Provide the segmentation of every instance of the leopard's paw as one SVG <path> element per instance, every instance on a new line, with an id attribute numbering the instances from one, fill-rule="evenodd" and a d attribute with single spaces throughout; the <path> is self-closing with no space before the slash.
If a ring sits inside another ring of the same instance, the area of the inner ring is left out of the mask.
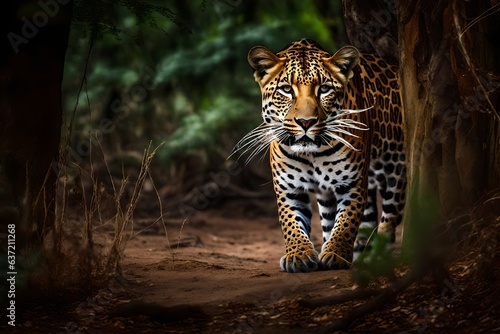
<path id="1" fill-rule="evenodd" d="M 283 271 L 291 273 L 304 272 L 310 272 L 316 270 L 318 266 L 319 261 L 317 252 L 312 248 L 308 248 L 298 251 L 290 252 L 284 256 L 280 260 L 280 265 Z"/>
<path id="2" fill-rule="evenodd" d="M 353 255 L 353 251 L 352 246 L 350 249 L 338 247 L 330 246 L 332 247 L 325 247 L 322 251 L 319 256 L 321 270 L 322 269 L 328 270 L 333 269 L 347 269 L 351 268 L 352 264 Z"/>

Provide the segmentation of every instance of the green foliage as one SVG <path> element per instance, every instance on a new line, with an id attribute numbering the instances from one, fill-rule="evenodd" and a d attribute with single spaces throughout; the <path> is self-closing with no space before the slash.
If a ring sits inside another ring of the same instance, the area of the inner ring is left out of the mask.
<path id="1" fill-rule="evenodd" d="M 353 270 L 353 279 L 359 284 L 364 286 L 380 277 L 391 278 L 398 265 L 405 263 L 411 266 L 418 266 L 423 264 L 440 247 L 436 243 L 435 232 L 440 220 L 439 201 L 437 196 L 427 187 L 414 180 L 413 185 L 410 189 L 410 201 L 406 204 L 405 227 L 405 231 L 401 249 L 401 256 L 397 258 L 391 250 L 389 237 L 382 234 L 374 234 L 370 243 L 371 249 L 360 254 Z M 370 235 L 371 229 L 360 229 L 360 233 L 366 235 Z"/>
<path id="2" fill-rule="evenodd" d="M 116 38 L 120 39 L 122 35 L 128 33 L 127 24 L 130 20 L 132 14 L 137 25 L 146 26 L 163 31 L 156 17 L 161 16 L 161 24 L 163 24 L 165 19 L 185 31 L 190 33 L 190 30 L 179 15 L 166 6 L 162 5 L 157 5 L 151 2 L 147 2 L 134 0 L 112 0 L 108 1 L 94 0 L 75 0 L 74 7 L 73 20 L 82 25 L 85 33 L 90 35 L 94 38 L 100 39 L 108 35 L 112 35 Z"/>
<path id="3" fill-rule="evenodd" d="M 370 241 L 370 248 L 360 254 L 355 264 L 353 271 L 353 278 L 360 286 L 365 286 L 370 282 L 378 278 L 383 277 L 389 278 L 392 277 L 397 264 L 397 261 L 390 247 L 390 237 L 384 234 L 374 234 Z M 371 229 L 367 228 L 366 231 L 360 230 L 361 233 L 365 233 L 366 235 L 370 235 Z"/>
<path id="4" fill-rule="evenodd" d="M 171 161 L 177 157 L 200 154 L 201 151 L 207 154 L 217 152 L 217 148 L 224 147 L 223 142 L 228 133 L 234 130 L 234 124 L 240 128 L 246 128 L 239 123 L 248 124 L 248 122 L 242 122 L 242 111 L 249 109 L 248 105 L 237 99 L 229 99 L 224 96 L 219 96 L 207 107 L 202 109 L 199 113 L 194 114 L 184 117 L 176 130 L 168 138 L 165 150 L 160 151 L 159 158 L 163 161 Z M 204 154 L 205 161 L 210 160 Z M 221 155 L 227 154 L 227 152 L 221 152 Z"/>
<path id="5" fill-rule="evenodd" d="M 401 250 L 403 259 L 409 263 L 419 263 L 434 250 L 439 247 L 432 241 L 435 241 L 435 232 L 439 224 L 442 220 L 440 216 L 440 205 L 438 197 L 431 189 L 430 187 L 426 187 L 419 183 L 418 178 L 414 178 L 412 186 L 408 189 L 410 201 L 406 204 L 405 229 L 405 237 L 402 244 Z"/>
<path id="6" fill-rule="evenodd" d="M 83 92 L 76 110 L 72 143 L 82 142 L 91 133 L 100 131 L 103 118 L 113 121 L 112 131 L 102 131 L 101 145 L 121 148 L 117 151 L 140 150 L 151 140 L 167 142 L 157 157 L 162 164 L 180 163 L 183 159 L 194 156 L 201 157 L 207 163 L 225 159 L 236 142 L 247 132 L 260 123 L 260 93 L 246 60 L 248 50 L 255 45 L 264 45 L 277 52 L 294 40 L 306 37 L 314 39 L 333 52 L 339 43 L 337 35 L 342 31 L 341 2 L 321 6 L 312 0 L 296 0 L 284 2 L 244 1 L 236 5 L 224 1 L 152 2 L 117 0 L 104 2 L 97 0 L 78 0 L 75 4 L 75 23 L 72 29 L 65 71 L 65 105 L 68 117 L 72 117 L 79 86 L 84 77 Z M 82 72 L 88 63 L 87 73 Z M 91 56 L 87 58 L 89 47 Z"/>

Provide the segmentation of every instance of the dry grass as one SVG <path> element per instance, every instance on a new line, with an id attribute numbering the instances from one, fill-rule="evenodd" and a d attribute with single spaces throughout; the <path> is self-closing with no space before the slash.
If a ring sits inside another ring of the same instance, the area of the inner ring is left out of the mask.
<path id="1" fill-rule="evenodd" d="M 109 179 L 106 183 L 111 184 L 111 196 L 107 193 L 95 165 L 96 154 L 91 154 L 88 171 L 75 164 L 76 176 L 71 176 L 66 162 L 61 160 L 57 188 L 56 217 L 54 225 L 44 237 L 41 247 L 31 247 L 31 251 L 23 256 L 24 270 L 27 275 L 20 305 L 38 305 L 46 303 L 65 303 L 84 299 L 94 294 L 114 277 L 121 276 L 120 264 L 128 240 L 139 232 L 134 233 L 133 220 L 134 212 L 140 202 L 142 190 L 145 182 L 148 178 L 153 182 L 150 172 L 151 161 L 163 143 L 152 150 L 150 145 L 144 151 L 138 175 L 133 183 L 123 170 L 119 181 L 113 176 L 102 149 L 100 159 L 104 166 Z M 115 215 L 107 216 L 103 213 L 110 209 L 102 206 L 104 202 L 109 201 L 109 196 L 113 205 L 112 211 Z M 75 199 L 74 192 L 78 187 L 80 196 L 76 196 L 79 203 L 73 203 Z M 74 214 L 75 207 L 82 211 L 82 215 Z M 157 198 L 162 211 L 161 198 L 156 190 Z M 163 221 L 163 215 L 160 211 L 160 217 L 154 222 Z M 80 184 L 73 184 L 78 180 Z"/>
<path id="2" fill-rule="evenodd" d="M 124 176 L 120 188 L 115 187 L 113 182 L 113 190 L 116 203 L 117 212 L 114 218 L 115 231 L 111 247 L 107 256 L 106 272 L 113 274 L 118 273 L 120 266 L 120 260 L 123 254 L 126 244 L 126 236 L 133 236 L 133 223 L 132 225 L 133 214 L 139 201 L 144 183 L 147 177 L 150 176 L 149 171 L 152 159 L 163 144 L 163 143 L 150 152 L 151 144 L 144 150 L 139 175 L 134 185 L 130 200 L 123 211 L 121 203 L 126 186 L 128 183 L 128 177 Z M 107 168 L 110 178 L 113 178 L 108 167 Z M 125 233 L 129 228 L 129 234 Z M 157 199 L 161 202 L 160 198 Z M 159 214 L 163 217 L 162 213 Z"/>

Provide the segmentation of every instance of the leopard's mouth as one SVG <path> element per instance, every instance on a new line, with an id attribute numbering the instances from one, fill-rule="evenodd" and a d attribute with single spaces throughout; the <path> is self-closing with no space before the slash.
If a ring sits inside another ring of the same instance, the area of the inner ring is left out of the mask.
<path id="1" fill-rule="evenodd" d="M 313 139 L 307 135 L 303 135 L 298 138 L 294 136 L 290 136 L 288 139 L 288 144 L 294 152 L 301 153 L 309 153 L 316 152 L 322 144 L 321 140 L 317 137 Z"/>

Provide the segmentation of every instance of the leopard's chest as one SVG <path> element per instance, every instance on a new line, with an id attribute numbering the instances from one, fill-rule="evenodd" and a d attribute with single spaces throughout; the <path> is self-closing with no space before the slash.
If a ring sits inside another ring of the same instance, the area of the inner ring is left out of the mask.
<path id="1" fill-rule="evenodd" d="M 333 193 L 342 194 L 345 189 L 350 188 L 356 183 L 360 176 L 360 168 L 359 163 L 352 161 L 350 154 L 337 154 L 321 156 L 316 156 L 312 155 L 294 155 L 282 161 L 272 164 L 274 179 L 282 189 L 302 191 L 319 194 L 326 193 Z"/>

